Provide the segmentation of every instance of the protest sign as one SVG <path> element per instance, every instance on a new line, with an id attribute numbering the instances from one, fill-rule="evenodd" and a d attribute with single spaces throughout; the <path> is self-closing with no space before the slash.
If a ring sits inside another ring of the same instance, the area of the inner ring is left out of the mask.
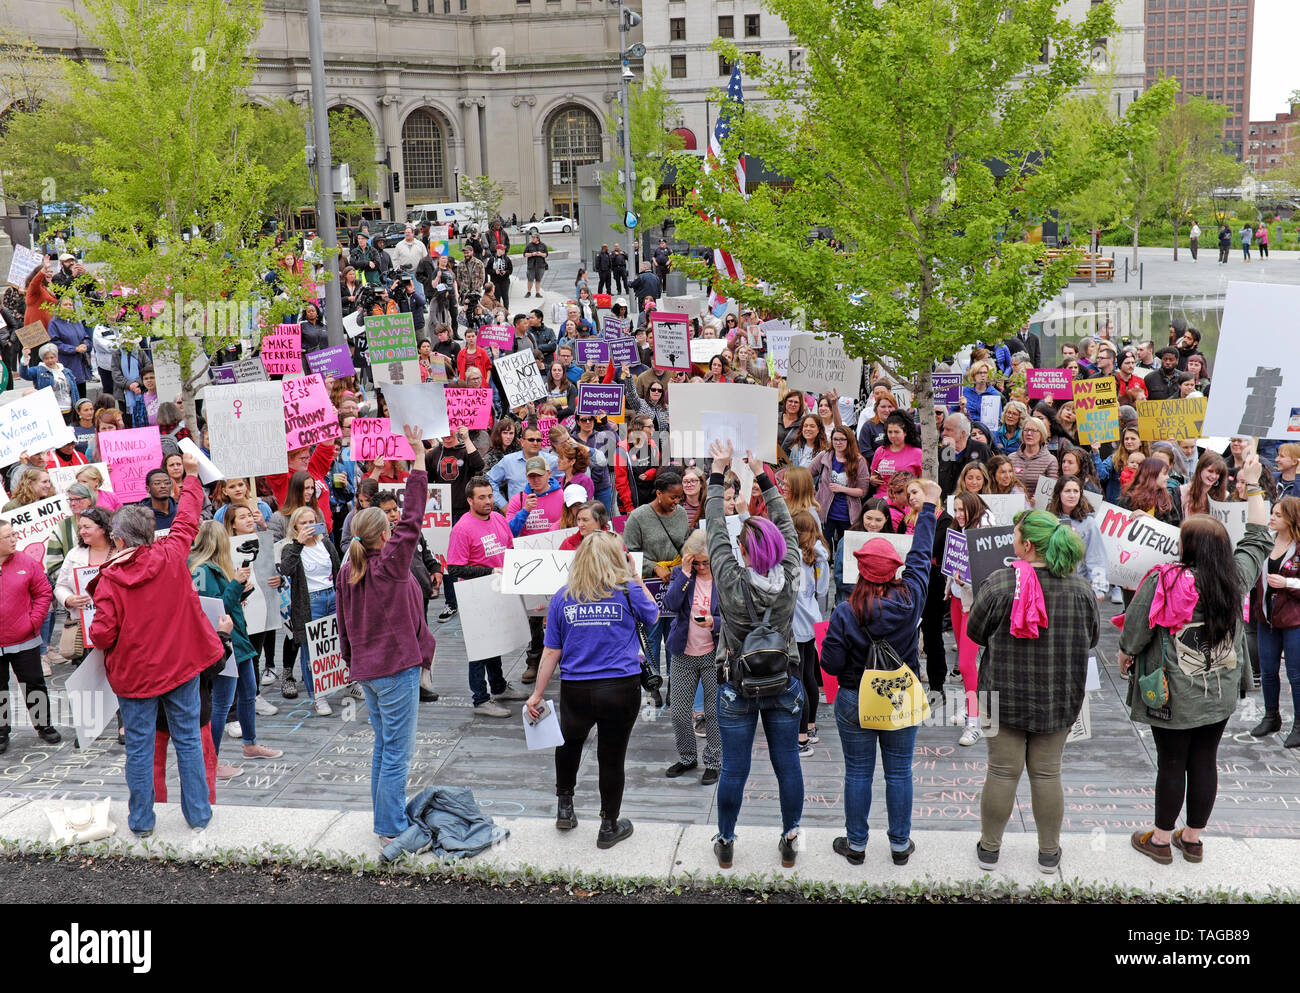
<path id="1" fill-rule="evenodd" d="M 258 358 L 244 358 L 233 364 L 235 381 L 239 383 L 266 382 L 268 378 L 267 372 Z"/>
<path id="2" fill-rule="evenodd" d="M 1066 744 L 1092 739 L 1092 731 L 1089 704 L 1086 694 L 1083 699 L 1080 711 L 1066 738 Z"/>
<path id="3" fill-rule="evenodd" d="M 841 540 L 843 545 L 842 579 L 846 584 L 856 584 L 859 578 L 859 573 L 855 553 L 868 541 L 874 538 L 882 538 L 890 543 L 904 561 L 911 548 L 913 536 L 906 534 L 892 534 L 868 532 L 851 531 L 845 532 Z M 901 575 L 902 567 L 900 566 L 895 575 Z"/>
<path id="4" fill-rule="evenodd" d="M 1284 315 L 1300 313 L 1300 286 L 1265 283 L 1229 282 L 1227 289 L 1218 346 L 1213 367 L 1213 388 L 1209 396 L 1203 428 L 1204 436 L 1243 436 L 1295 441 L 1300 430 L 1300 392 L 1300 350 L 1286 345 L 1278 330 L 1278 320 Z"/>
<path id="5" fill-rule="evenodd" d="M 491 425 L 491 391 L 486 388 L 449 388 L 444 388 L 444 394 L 450 431 L 454 432 L 458 428 L 463 426 L 473 430 L 488 430 Z"/>
<path id="6" fill-rule="evenodd" d="M 451 490 L 450 484 L 429 484 L 422 526 L 422 534 L 430 551 L 436 555 L 444 555 L 448 552 L 452 521 Z"/>
<path id="7" fill-rule="evenodd" d="M 516 548 L 506 549 L 501 577 L 501 591 L 505 593 L 553 596 L 566 583 L 576 550 L 566 550 Z M 643 565 L 643 552 L 631 552 L 635 568 L 639 575 Z"/>
<path id="8" fill-rule="evenodd" d="M 214 632 L 219 631 L 220 618 L 226 615 L 226 609 L 223 599 L 219 597 L 198 596 L 199 605 Z M 223 668 L 219 675 L 238 678 L 238 666 L 233 653 L 226 657 Z M 155 540 L 166 535 L 166 531 L 160 533 L 155 531 Z"/>
<path id="9" fill-rule="evenodd" d="M 578 364 L 584 366 L 589 362 L 596 362 L 603 365 L 609 361 L 609 347 L 605 341 L 594 338 L 579 339 L 574 342 L 575 358 Z"/>
<path id="10" fill-rule="evenodd" d="M 306 623 L 305 632 L 307 637 L 308 655 L 314 694 L 318 699 L 329 695 L 346 686 L 347 682 L 346 673 L 347 667 L 342 654 L 338 630 L 336 614 L 330 614 L 318 620 Z"/>
<path id="11" fill-rule="evenodd" d="M 482 325 L 477 330 L 477 346 L 487 349 L 495 346 L 504 353 L 513 351 L 515 342 L 515 331 L 512 325 L 503 324 L 499 325 Z"/>
<path id="12" fill-rule="evenodd" d="M 951 527 L 947 532 L 940 570 L 941 574 L 958 580 L 964 583 L 970 584 L 970 565 L 968 555 L 966 534 Z"/>
<path id="13" fill-rule="evenodd" d="M 996 525 L 1007 525 L 1013 523 L 1014 515 L 1028 507 L 1024 493 L 994 494 L 982 493 L 977 495 L 987 507 L 989 517 Z M 954 512 L 954 495 L 949 495 L 947 499 L 947 510 L 950 515 Z"/>
<path id="14" fill-rule="evenodd" d="M 772 415 L 773 393 L 769 387 L 749 384 L 674 383 L 669 389 L 672 414 L 669 436 L 670 455 L 676 459 L 704 458 L 708 456 L 708 446 L 705 442 L 705 412 L 725 410 L 732 415 L 748 415 L 753 418 L 758 430 L 757 447 L 753 449 L 754 453 L 765 460 L 775 460 L 777 448 L 776 429 L 777 418 Z"/>
<path id="15" fill-rule="evenodd" d="M 65 686 L 72 713 L 72 720 L 78 745 L 83 750 L 88 749 L 114 719 L 119 706 L 117 698 L 107 679 L 103 650 L 92 650 L 68 677 Z"/>
<path id="16" fill-rule="evenodd" d="M 998 526 L 989 528 L 971 529 L 966 530 L 968 566 L 972 588 L 977 591 L 988 576 L 1017 559 L 1014 549 L 1014 526 Z"/>
<path id="17" fill-rule="evenodd" d="M 1085 446 L 1119 440 L 1118 387 L 1114 377 L 1100 377 L 1093 379 L 1075 381 L 1072 385 L 1072 395 L 1075 403 L 1076 421 L 1080 443 Z"/>
<path id="18" fill-rule="evenodd" d="M 729 441 L 733 448 L 733 458 L 737 453 L 743 459 L 748 452 L 760 453 L 758 420 L 752 414 L 722 410 L 720 411 L 704 411 L 702 415 L 705 451 L 709 450 L 715 440 L 721 443 L 724 448 Z"/>
<path id="19" fill-rule="evenodd" d="M 419 384 L 421 380 L 418 359 L 418 350 L 412 314 L 407 313 L 366 316 L 364 328 L 368 342 L 367 351 L 376 384 L 381 386 L 385 383 L 402 384 Z"/>
<path id="20" fill-rule="evenodd" d="M 1026 371 L 1026 387 L 1028 398 L 1037 399 L 1050 396 L 1055 399 L 1072 397 L 1073 373 L 1068 369 L 1044 368 L 1046 369 L 1032 368 Z"/>
<path id="21" fill-rule="evenodd" d="M 788 374 L 788 359 L 791 340 L 797 332 L 791 325 L 789 321 L 777 319 L 764 322 L 759 326 L 766 338 L 768 357 L 773 375 L 783 377 Z"/>
<path id="22" fill-rule="evenodd" d="M 521 535 L 513 539 L 513 547 L 518 549 L 539 550 L 558 550 L 565 540 L 577 532 L 577 528 L 566 528 L 552 531 Z"/>
<path id="23" fill-rule="evenodd" d="M 727 347 L 726 338 L 696 338 L 690 340 L 690 357 L 693 364 L 708 365 L 714 357 L 721 354 Z"/>
<path id="24" fill-rule="evenodd" d="M 280 382 L 240 383 L 236 386 L 209 386 L 205 396 L 205 413 L 208 418 L 211 460 L 230 477 L 269 475 L 287 472 L 288 464 L 285 445 L 283 396 Z"/>
<path id="25" fill-rule="evenodd" d="M 72 514 L 65 495 L 57 495 L 36 503 L 28 504 L 10 511 L 0 512 L 0 520 L 9 523 L 13 528 L 17 542 L 17 549 L 43 563 L 46 539 L 62 522 L 71 518 Z"/>
<path id="26" fill-rule="evenodd" d="M 268 631 L 275 631 L 281 626 L 279 589 L 271 586 L 270 581 L 278 574 L 274 535 L 269 531 L 262 531 L 251 534 L 231 536 L 231 560 L 236 569 L 248 567 L 255 586 L 243 602 L 246 629 L 251 634 Z"/>
<path id="27" fill-rule="evenodd" d="M 544 440 L 544 447 L 550 448 L 550 438 L 551 430 L 558 422 L 558 418 L 550 415 L 544 415 L 537 418 L 537 428 L 542 435 Z"/>
<path id="28" fill-rule="evenodd" d="M 507 402 L 512 409 L 524 406 L 530 402 L 545 398 L 547 393 L 531 351 L 531 349 L 507 355 L 503 354 L 495 361 L 494 366 L 505 390 Z"/>
<path id="29" fill-rule="evenodd" d="M 1146 400 L 1136 402 L 1139 435 L 1142 441 L 1162 441 L 1196 440 L 1202 437 L 1207 401 L 1206 397 L 1195 397 L 1152 401 Z"/>
<path id="30" fill-rule="evenodd" d="M 77 481 L 77 474 L 88 468 L 95 468 L 100 474 L 103 480 L 100 488 L 113 493 L 112 480 L 108 464 L 104 462 L 98 462 L 87 465 L 61 466 L 48 470 L 51 482 L 57 493 L 65 493 L 71 485 Z"/>
<path id="31" fill-rule="evenodd" d="M 620 367 L 625 365 L 629 366 L 637 364 L 639 356 L 635 338 L 622 336 L 607 336 L 605 340 L 608 350 L 609 358 L 616 366 Z"/>
<path id="32" fill-rule="evenodd" d="M 377 417 L 371 418 L 355 417 L 351 423 L 352 455 L 356 461 L 385 460 L 414 460 L 416 456 L 405 436 L 400 434 L 394 434 L 391 427 L 390 418 Z"/>
<path id="33" fill-rule="evenodd" d="M 181 368 L 175 355 L 155 350 L 154 357 L 155 392 L 162 402 L 179 402 L 183 387 Z"/>
<path id="34" fill-rule="evenodd" d="M 223 365 L 213 365 L 209 366 L 209 375 L 211 383 L 215 385 L 232 385 L 237 382 L 237 378 L 234 364 L 227 364 Z"/>
<path id="35" fill-rule="evenodd" d="M 1234 549 L 1244 536 L 1247 521 L 1248 503 L 1243 501 L 1222 502 L 1208 499 L 1209 515 L 1223 523 Z"/>
<path id="36" fill-rule="evenodd" d="M 529 621 L 520 597 L 500 593 L 501 575 L 489 575 L 470 580 L 458 580 L 455 585 L 463 637 L 468 661 L 478 661 L 506 654 L 527 644 L 532 636 Z"/>
<path id="37" fill-rule="evenodd" d="M 361 310 L 357 310 L 347 316 L 343 320 L 343 327 L 348 337 L 352 339 L 360 337 L 367 329 L 360 323 L 362 316 Z"/>
<path id="38" fill-rule="evenodd" d="M 77 595 L 85 595 L 90 582 L 100 572 L 100 566 L 90 566 L 76 567 L 72 570 L 74 590 Z M 95 614 L 95 606 L 93 600 L 90 604 L 78 611 L 78 619 L 82 635 L 83 644 L 88 649 L 95 647 L 90 634 Z"/>
<path id="39" fill-rule="evenodd" d="M 329 374 L 341 379 L 355 374 L 355 369 L 348 346 L 342 344 L 318 350 L 307 354 L 308 365 L 312 373 Z"/>
<path id="40" fill-rule="evenodd" d="M 23 452 L 36 453 L 59 447 L 74 440 L 74 432 L 65 424 L 52 387 L 46 387 L 0 407 L 0 465 L 8 465 L 18 461 Z"/>
<path id="41" fill-rule="evenodd" d="M 958 373 L 932 373 L 932 383 L 934 394 L 934 403 L 950 406 L 956 406 L 962 403 L 962 375 Z"/>
<path id="42" fill-rule="evenodd" d="M 268 375 L 298 374 L 302 372 L 302 357 L 301 326 L 296 324 L 281 324 L 261 337 L 260 354 L 263 367 Z"/>
<path id="43" fill-rule="evenodd" d="M 17 336 L 23 348 L 28 349 L 37 348 L 41 345 L 51 340 L 45 325 L 39 321 L 35 321 L 18 329 Z"/>
<path id="44" fill-rule="evenodd" d="M 787 363 L 787 386 L 793 389 L 807 390 L 822 393 L 833 390 L 842 395 L 855 396 L 861 387 L 862 360 L 847 356 L 842 338 L 838 336 L 819 336 L 809 333 L 800 333 L 793 336 L 790 341 Z"/>
<path id="45" fill-rule="evenodd" d="M 679 312 L 685 314 L 688 319 L 701 317 L 705 308 L 705 300 L 698 296 L 670 296 L 664 295 L 657 301 L 659 309 L 668 312 Z"/>
<path id="46" fill-rule="evenodd" d="M 432 440 L 446 436 L 449 432 L 448 416 L 444 388 L 441 384 L 420 384 L 402 386 L 380 384 L 379 388 L 388 404 L 390 421 L 395 433 L 403 431 L 405 425 L 418 426 L 423 429 L 424 437 Z"/>
<path id="47" fill-rule="evenodd" d="M 182 438 L 177 443 L 182 453 L 194 456 L 198 462 L 198 473 L 201 481 L 204 485 L 208 485 L 219 480 L 224 480 L 225 476 L 190 438 Z"/>
<path id="48" fill-rule="evenodd" d="M 293 451 L 340 437 L 341 429 L 337 412 L 324 385 L 323 377 L 317 374 L 282 380 L 287 451 Z"/>
<path id="49" fill-rule="evenodd" d="M 615 337 L 627 336 L 630 326 L 630 319 L 608 316 L 603 319 L 600 333 L 603 338 L 607 339 Z"/>
<path id="50" fill-rule="evenodd" d="M 980 421 L 987 426 L 994 430 L 999 423 L 1001 418 L 1002 398 L 1000 394 L 982 395 L 980 399 Z M 907 406 L 900 403 L 900 409 L 907 410 Z"/>
<path id="51" fill-rule="evenodd" d="M 44 258 L 42 254 L 18 243 L 14 243 L 7 281 L 11 285 L 24 290 L 27 277 L 35 270 L 44 264 Z"/>
<path id="52" fill-rule="evenodd" d="M 660 311 L 654 311 L 651 320 L 651 326 L 654 342 L 654 351 L 653 364 L 656 370 L 690 371 L 689 348 L 689 320 L 686 314 Z"/>
<path id="53" fill-rule="evenodd" d="M 1049 505 L 1058 479 L 1041 475 L 1037 481 L 1033 504 L 1035 509 L 1046 510 Z M 1085 489 L 1082 493 L 1094 511 L 1100 506 L 1104 499 L 1102 494 L 1093 492 Z M 987 495 L 980 495 L 986 500 Z"/>
<path id="54" fill-rule="evenodd" d="M 580 415 L 593 415 L 598 417 L 602 415 L 618 416 L 622 412 L 624 393 L 623 385 L 614 384 L 580 383 L 577 388 L 577 401 L 576 412 Z"/>
<path id="55" fill-rule="evenodd" d="M 1135 589 L 1143 576 L 1154 566 L 1177 560 L 1180 544 L 1179 528 L 1148 515 L 1135 514 L 1109 503 L 1103 502 L 1095 517 L 1107 555 L 1107 572 L 1110 583 L 1128 589 Z"/>
<path id="56" fill-rule="evenodd" d="M 163 461 L 159 430 L 155 424 L 147 427 L 101 432 L 98 437 L 99 452 L 108 464 L 115 495 L 124 503 L 137 501 L 149 496 L 145 478 L 150 470 L 162 467 Z"/>

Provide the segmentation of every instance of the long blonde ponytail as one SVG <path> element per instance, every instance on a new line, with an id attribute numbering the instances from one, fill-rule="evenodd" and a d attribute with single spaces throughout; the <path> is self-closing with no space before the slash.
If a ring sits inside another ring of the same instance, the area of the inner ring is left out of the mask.
<path id="1" fill-rule="evenodd" d="M 351 528 L 352 534 L 348 549 L 348 561 L 350 565 L 349 584 L 354 585 L 360 582 L 367 574 L 367 551 L 377 550 L 382 544 L 382 536 L 386 535 L 389 529 L 389 524 L 386 512 L 376 507 L 369 507 L 354 515 Z"/>

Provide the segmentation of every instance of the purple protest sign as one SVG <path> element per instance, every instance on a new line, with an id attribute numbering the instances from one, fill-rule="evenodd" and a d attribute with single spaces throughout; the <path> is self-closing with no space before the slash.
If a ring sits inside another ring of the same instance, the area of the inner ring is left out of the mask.
<path id="1" fill-rule="evenodd" d="M 636 340 L 630 337 L 615 337 L 606 339 L 605 343 L 608 348 L 608 358 L 614 362 L 616 366 L 631 366 L 637 364 L 639 359 Z"/>
<path id="2" fill-rule="evenodd" d="M 607 363 L 609 358 L 609 348 L 606 342 L 596 339 L 579 339 L 574 342 L 575 350 L 575 358 L 580 365 L 584 365 L 589 362 Z"/>
<path id="3" fill-rule="evenodd" d="M 618 318 L 611 316 L 607 316 L 602 322 L 600 337 L 607 339 L 615 337 L 627 335 L 630 327 L 630 319 L 626 318 Z"/>
<path id="4" fill-rule="evenodd" d="M 940 571 L 943 575 L 951 577 L 969 585 L 971 579 L 967 539 L 965 533 L 950 528 L 947 535 Z"/>
<path id="5" fill-rule="evenodd" d="M 1027 395 L 1032 399 L 1042 398 L 1050 395 L 1055 398 L 1071 398 L 1073 394 L 1073 377 L 1070 369 L 1042 369 L 1032 368 L 1026 371 L 1026 379 Z"/>
<path id="6" fill-rule="evenodd" d="M 216 385 L 234 385 L 237 381 L 236 373 L 234 365 L 211 365 L 208 370 L 212 383 Z"/>
<path id="7" fill-rule="evenodd" d="M 307 354 L 307 361 L 312 373 L 327 374 L 340 378 L 355 375 L 355 369 L 347 345 L 341 344 L 312 352 Z"/>
<path id="8" fill-rule="evenodd" d="M 576 412 L 580 415 L 599 415 L 619 416 L 622 412 L 624 389 L 618 384 L 579 383 L 578 387 Z"/>
<path id="9" fill-rule="evenodd" d="M 953 406 L 961 403 L 961 383 L 962 377 L 960 373 L 932 373 L 932 379 L 934 398 L 934 403 Z"/>
<path id="10" fill-rule="evenodd" d="M 495 346 L 506 352 L 512 351 L 514 347 L 515 337 L 513 325 L 482 325 L 477 332 L 477 344 L 481 347 L 488 348 Z"/>

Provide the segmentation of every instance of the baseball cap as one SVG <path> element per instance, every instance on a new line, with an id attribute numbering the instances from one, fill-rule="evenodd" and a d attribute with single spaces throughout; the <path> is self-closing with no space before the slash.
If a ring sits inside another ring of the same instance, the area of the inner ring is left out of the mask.
<path id="1" fill-rule="evenodd" d="M 539 456 L 535 456 L 528 459 L 525 466 L 526 475 L 550 475 L 550 469 L 546 459 Z"/>
<path id="2" fill-rule="evenodd" d="M 587 493 L 583 486 L 576 484 L 570 484 L 563 489 L 563 502 L 566 507 L 587 502 Z"/>
<path id="3" fill-rule="evenodd" d="M 59 255 L 59 261 L 76 261 L 75 256 L 70 253 L 64 252 Z"/>

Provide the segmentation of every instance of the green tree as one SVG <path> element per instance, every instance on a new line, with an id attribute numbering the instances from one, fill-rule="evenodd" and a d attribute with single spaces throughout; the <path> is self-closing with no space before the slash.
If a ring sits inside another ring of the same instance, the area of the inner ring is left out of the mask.
<path id="1" fill-rule="evenodd" d="M 1060 0 L 769 0 L 767 6 L 784 20 L 807 53 L 803 70 L 745 57 L 746 77 L 759 77 L 766 105 L 750 100 L 725 145 L 723 161 L 733 162 L 743 149 L 790 183 L 789 187 L 759 186 L 746 198 L 728 186 L 728 169 L 704 175 L 696 162 L 683 169 L 678 185 L 701 193 L 676 213 L 679 233 L 689 241 L 733 250 L 749 278 L 767 281 L 771 296 L 756 285 L 720 280 L 722 292 L 790 316 L 801 309 L 814 329 L 842 334 L 850 351 L 903 378 L 916 375 L 927 476 L 937 473 L 937 429 L 932 416 L 931 362 L 977 340 L 996 341 L 1019 328 L 1065 284 L 1069 260 L 1046 261 L 1046 247 L 1023 236 L 1049 210 L 1057 191 L 1047 172 L 1026 183 L 1040 163 L 1051 112 L 1088 71 L 1090 41 L 1114 28 L 1110 2 L 1091 7 L 1079 25 L 1059 16 Z M 809 240 L 810 225 L 829 225 L 842 249 Z M 725 219 L 726 229 L 695 216 L 697 206 Z M 695 277 L 707 276 L 706 265 L 677 261 Z M 1050 61 L 1040 61 L 1044 44 L 1050 45 Z"/>
<path id="2" fill-rule="evenodd" d="M 329 122 L 331 154 L 335 164 L 347 163 L 356 189 L 355 202 L 370 202 L 378 199 L 375 194 L 382 188 L 388 169 L 376 159 L 376 143 L 374 133 L 369 123 L 359 111 L 349 105 L 329 109 Z"/>
<path id="3" fill-rule="evenodd" d="M 1184 102 L 1176 103 L 1160 129 L 1157 144 L 1176 155 L 1179 166 L 1173 173 L 1161 211 L 1170 221 L 1174 234 L 1174 260 L 1179 258 L 1179 231 L 1184 224 L 1190 225 L 1197 212 L 1203 208 L 1212 191 L 1222 187 L 1237 186 L 1242 179 L 1243 165 L 1230 151 L 1222 135 L 1229 108 L 1198 96 L 1190 96 Z"/>
<path id="4" fill-rule="evenodd" d="M 305 124 L 309 116 L 309 109 L 284 100 L 277 100 L 269 107 L 253 104 L 248 139 L 251 159 L 267 167 L 273 178 L 267 189 L 265 209 L 276 216 L 285 230 L 290 229 L 295 215 L 302 206 L 314 202 L 314 194 L 305 160 L 305 144 L 298 136 L 305 136 Z"/>
<path id="5" fill-rule="evenodd" d="M 474 217 L 477 224 L 485 225 L 498 216 L 504 196 L 504 189 L 487 175 L 475 177 L 462 177 L 460 184 L 460 193 L 462 198 L 473 205 Z"/>
<path id="6" fill-rule="evenodd" d="M 1132 264 L 1137 267 L 1140 230 L 1143 224 L 1161 215 L 1169 203 L 1173 193 L 1187 167 L 1183 157 L 1186 141 L 1172 131 L 1171 122 L 1179 85 L 1173 77 L 1160 80 L 1129 105 L 1114 135 L 1123 142 L 1117 158 L 1120 170 L 1116 178 L 1121 181 L 1127 208 L 1121 222 L 1132 232 Z"/>
<path id="7" fill-rule="evenodd" d="M 649 230 L 659 226 L 671 216 L 668 185 L 673 168 L 674 154 L 683 148 L 683 139 L 672 130 L 669 123 L 677 119 L 678 107 L 666 91 L 663 68 L 654 68 L 640 80 L 629 85 L 630 125 L 633 165 L 633 210 L 638 214 L 640 230 Z M 601 175 L 602 200 L 616 210 L 621 220 L 610 228 L 630 238 L 632 234 L 621 221 L 625 204 L 624 185 L 619 173 L 625 168 L 624 155 L 620 137 L 615 144 L 614 160 L 618 167 Z M 622 136 L 621 117 L 612 111 L 606 118 L 606 127 L 614 134 Z"/>

